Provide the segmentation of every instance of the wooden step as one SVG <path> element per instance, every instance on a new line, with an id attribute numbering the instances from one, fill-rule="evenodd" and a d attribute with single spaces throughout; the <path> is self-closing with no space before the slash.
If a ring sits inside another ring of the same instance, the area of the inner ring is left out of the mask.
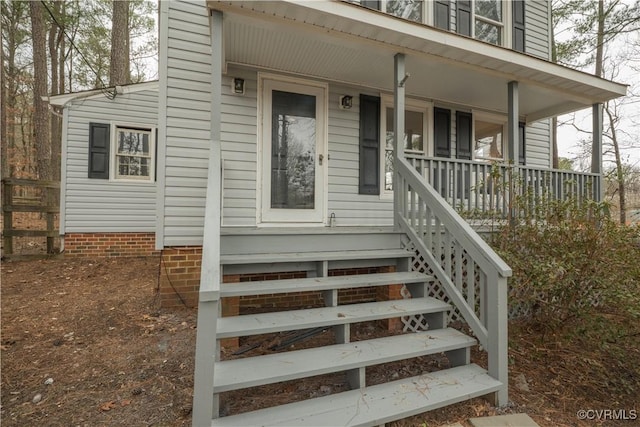
<path id="1" fill-rule="evenodd" d="M 393 259 L 406 258 L 415 254 L 404 249 L 391 249 L 381 250 L 377 250 L 357 250 L 335 251 L 307 252 L 292 252 L 270 253 L 230 255 L 222 255 L 220 259 L 221 264 L 228 265 L 266 263 L 288 263 L 326 261 L 351 260 Z"/>
<path id="2" fill-rule="evenodd" d="M 452 309 L 449 305 L 439 300 L 429 297 L 345 305 L 299 310 L 294 310 L 259 314 L 224 317 L 217 319 L 217 338 L 220 339 L 303 329 L 361 322 L 420 314 L 443 312 Z"/>
<path id="3" fill-rule="evenodd" d="M 488 375 L 484 369 L 472 364 L 364 388 L 352 390 L 336 394 L 212 420 L 212 426 L 299 426 L 303 425 L 324 426 L 374 426 L 404 418 L 494 392 L 501 388 L 502 384 Z"/>
<path id="4" fill-rule="evenodd" d="M 273 294 L 281 293 L 340 289 L 344 289 L 395 284 L 425 283 L 432 281 L 434 277 L 416 272 L 396 272 L 392 273 L 382 273 L 342 276 L 322 277 L 248 282 L 232 283 L 222 283 L 221 288 L 221 297 Z"/>
<path id="5" fill-rule="evenodd" d="M 225 361 L 217 362 L 214 369 L 215 377 L 214 389 L 216 393 L 335 372 L 411 358 L 470 347 L 476 344 L 476 340 L 454 329 L 447 328 L 380 338 L 335 345 Z"/>

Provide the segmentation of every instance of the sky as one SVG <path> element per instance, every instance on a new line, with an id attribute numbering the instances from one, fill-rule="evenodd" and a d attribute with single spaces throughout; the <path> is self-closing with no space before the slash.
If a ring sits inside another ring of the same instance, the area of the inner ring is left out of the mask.
<path id="1" fill-rule="evenodd" d="M 622 98 L 617 101 L 622 103 L 620 110 L 620 122 L 617 128 L 618 138 L 621 142 L 621 154 L 623 162 L 640 168 L 640 42 L 640 31 L 635 31 L 614 41 L 605 52 L 605 56 L 610 64 L 615 64 L 618 68 L 618 72 L 612 74 L 605 65 L 605 70 L 610 80 L 629 85 L 626 98 Z M 591 108 L 576 113 L 558 117 L 559 123 L 573 122 L 575 126 L 567 123 L 558 127 L 558 148 L 559 156 L 575 160 L 574 165 L 579 168 L 590 168 L 590 155 L 586 156 L 589 160 L 581 165 L 577 158 L 584 157 L 584 151 L 581 146 L 581 142 L 591 144 L 592 116 Z M 605 168 L 612 166 L 613 156 L 607 153 L 611 147 L 606 147 L 609 141 L 607 137 L 608 121 L 605 114 L 604 122 L 605 136 L 602 141 L 605 146 L 605 152 L 604 156 Z M 569 31 L 560 34 L 559 38 L 571 36 Z M 583 70 L 593 74 L 593 66 Z M 577 131 L 577 127 L 589 133 Z"/>

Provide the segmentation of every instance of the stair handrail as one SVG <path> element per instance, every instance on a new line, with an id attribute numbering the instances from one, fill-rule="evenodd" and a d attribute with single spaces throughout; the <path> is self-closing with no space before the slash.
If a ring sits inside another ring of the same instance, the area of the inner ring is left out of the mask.
<path id="1" fill-rule="evenodd" d="M 394 190 L 397 194 L 398 203 L 394 206 L 396 223 L 427 262 L 442 289 L 472 330 L 487 353 L 490 375 L 502 382 L 504 386 L 497 394 L 497 403 L 506 403 L 508 398 L 507 391 L 508 372 L 507 361 L 507 324 L 508 320 L 507 297 L 507 280 L 512 274 L 512 270 L 489 245 L 403 157 L 396 157 Z M 467 253 L 467 279 L 466 298 L 463 293 L 462 251 Z M 476 264 L 481 272 L 481 278 L 476 280 L 475 271 Z M 480 286 L 478 298 L 474 295 L 477 282 Z M 456 262 L 451 261 L 456 256 Z"/>

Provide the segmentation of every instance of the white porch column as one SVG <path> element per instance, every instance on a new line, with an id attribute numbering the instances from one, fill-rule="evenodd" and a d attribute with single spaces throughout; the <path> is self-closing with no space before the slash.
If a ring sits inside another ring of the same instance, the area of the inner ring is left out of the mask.
<path id="1" fill-rule="evenodd" d="M 394 192 L 394 225 L 399 228 L 399 213 L 404 199 L 402 191 L 399 187 L 400 179 L 396 166 L 398 158 L 404 157 L 404 140 L 405 118 L 405 89 L 404 85 L 405 81 L 405 55 L 401 53 L 397 53 L 394 57 L 394 158 L 393 186 Z"/>
<path id="2" fill-rule="evenodd" d="M 219 296 L 221 279 L 220 256 L 220 214 L 221 146 L 220 136 L 221 110 L 220 105 L 223 56 L 222 35 L 223 16 L 221 12 L 213 10 L 210 17 L 211 55 L 211 143 L 209 149 L 209 157 L 202 254 L 201 272 L 197 324 L 194 382 L 194 392 L 192 414 L 192 426 L 211 425 L 212 419 L 218 417 L 218 400 L 214 393 L 214 356 L 217 361 L 219 357 L 217 346 L 216 329 L 220 301 Z"/>
<path id="3" fill-rule="evenodd" d="M 512 81 L 508 83 L 508 121 L 507 125 L 508 159 L 511 166 L 512 175 L 509 180 L 509 216 L 510 220 L 515 221 L 517 214 L 517 210 L 513 205 L 515 198 L 515 184 L 514 179 L 518 171 L 519 163 L 519 93 L 517 81 Z"/>
<path id="4" fill-rule="evenodd" d="M 603 105 L 599 103 L 592 106 L 592 117 L 593 123 L 592 134 L 592 151 L 591 172 L 599 175 L 596 181 L 595 187 L 593 190 L 593 195 L 597 202 L 604 200 L 604 188 L 602 176 L 603 170 L 602 142 L 603 128 Z"/>

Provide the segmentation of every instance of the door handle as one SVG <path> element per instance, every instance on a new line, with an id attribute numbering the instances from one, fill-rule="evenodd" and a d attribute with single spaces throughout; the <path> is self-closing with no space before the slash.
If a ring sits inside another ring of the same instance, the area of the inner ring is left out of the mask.
<path id="1" fill-rule="evenodd" d="M 323 154 L 319 154 L 319 165 L 322 165 L 324 157 Z"/>

